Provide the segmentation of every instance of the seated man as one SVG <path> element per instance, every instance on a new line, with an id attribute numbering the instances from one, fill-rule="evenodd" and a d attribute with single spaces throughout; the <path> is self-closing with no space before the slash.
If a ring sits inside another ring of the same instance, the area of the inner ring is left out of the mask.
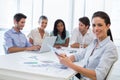
<path id="1" fill-rule="evenodd" d="M 73 48 L 79 48 L 80 47 L 85 48 L 92 42 L 94 38 L 94 34 L 92 30 L 89 28 L 90 24 L 90 22 L 88 18 L 89 17 L 83 17 L 79 19 L 79 27 L 75 28 L 72 33 L 70 40 L 70 46 Z"/>
<path id="2" fill-rule="evenodd" d="M 13 29 L 11 29 L 6 32 L 5 32 L 4 36 L 5 44 L 4 46 L 7 52 L 7 53 L 11 53 L 16 52 L 28 50 L 28 51 L 31 50 L 38 50 L 41 48 L 38 46 L 31 46 L 33 45 L 28 42 L 30 41 L 27 41 L 27 39 L 23 33 L 21 31 L 23 28 L 25 24 L 26 16 L 25 15 L 21 13 L 17 13 L 16 15 L 15 13 L 14 20 L 14 26 L 11 28 Z"/>

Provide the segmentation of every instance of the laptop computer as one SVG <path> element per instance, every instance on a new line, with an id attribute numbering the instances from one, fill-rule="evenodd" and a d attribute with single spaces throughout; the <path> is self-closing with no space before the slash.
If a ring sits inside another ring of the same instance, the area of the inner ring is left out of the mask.
<path id="1" fill-rule="evenodd" d="M 57 37 L 56 36 L 52 36 L 50 37 L 45 37 L 43 41 L 39 52 L 41 53 L 46 52 L 52 51 L 50 50 L 52 49 L 48 46 L 54 46 L 54 44 L 56 40 Z"/>

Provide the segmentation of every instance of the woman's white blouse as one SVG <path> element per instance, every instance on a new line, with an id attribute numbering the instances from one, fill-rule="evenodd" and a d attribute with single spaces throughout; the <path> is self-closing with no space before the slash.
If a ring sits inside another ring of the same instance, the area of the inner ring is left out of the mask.
<path id="1" fill-rule="evenodd" d="M 39 32 L 38 28 L 32 30 L 31 31 L 28 35 L 28 39 L 29 38 L 33 39 L 33 45 L 40 45 L 40 47 L 42 43 L 44 38 L 47 36 L 49 36 L 49 34 L 46 30 L 43 37 L 43 39 L 41 36 Z"/>

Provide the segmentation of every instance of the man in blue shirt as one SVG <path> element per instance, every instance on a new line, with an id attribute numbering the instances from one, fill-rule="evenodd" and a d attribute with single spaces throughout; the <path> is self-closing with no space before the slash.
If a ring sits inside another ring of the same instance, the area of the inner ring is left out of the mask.
<path id="1" fill-rule="evenodd" d="M 11 29 L 6 32 L 5 32 L 4 36 L 5 44 L 4 46 L 7 52 L 8 53 L 10 53 L 22 51 L 28 50 L 26 51 L 34 50 L 38 50 L 41 48 L 38 46 L 31 46 L 33 45 L 29 43 L 26 37 L 21 31 L 23 28 L 25 24 L 25 21 L 27 17 L 23 14 L 22 13 L 18 13 L 14 15 L 14 26 L 11 28 L 13 29 Z"/>

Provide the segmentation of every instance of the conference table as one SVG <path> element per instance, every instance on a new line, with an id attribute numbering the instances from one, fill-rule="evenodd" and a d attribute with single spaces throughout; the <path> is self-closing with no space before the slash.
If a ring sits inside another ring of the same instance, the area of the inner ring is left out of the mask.
<path id="1" fill-rule="evenodd" d="M 5 55 L 1 55 L 0 58 L 0 80 L 68 80 L 72 78 L 76 73 L 77 72 L 69 68 L 65 68 L 67 67 L 59 63 L 58 57 L 54 53 L 50 51 L 51 52 L 40 53 L 37 51 L 22 51 L 24 52 L 19 52 L 11 54 Z M 76 64 L 80 63 L 78 62 L 74 63 Z"/>

